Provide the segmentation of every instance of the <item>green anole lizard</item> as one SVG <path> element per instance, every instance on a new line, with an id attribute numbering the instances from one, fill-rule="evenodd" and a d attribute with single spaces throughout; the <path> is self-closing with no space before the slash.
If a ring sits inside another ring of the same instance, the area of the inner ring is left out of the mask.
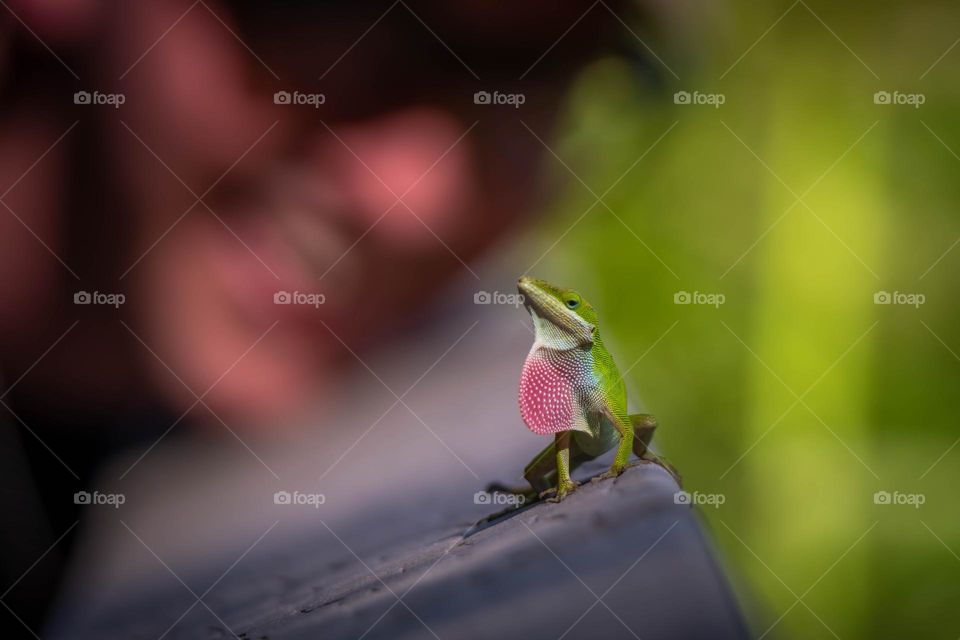
<path id="1" fill-rule="evenodd" d="M 604 345 L 598 329 L 598 318 L 595 309 L 575 291 L 556 287 L 544 281 L 525 276 L 519 279 L 518 287 L 534 325 L 535 339 L 524 365 L 520 382 L 519 399 L 521 415 L 528 428 L 539 435 L 553 435 L 555 440 L 525 467 L 524 477 L 533 491 L 514 491 L 533 497 L 554 493 L 553 501 L 561 500 L 578 487 L 569 474 L 585 462 L 598 457 L 616 446 L 617 451 L 610 469 L 592 481 L 619 476 L 626 467 L 631 451 L 643 461 L 660 464 L 679 482 L 679 476 L 671 466 L 647 449 L 658 422 L 648 414 L 627 414 L 626 388 L 616 364 Z"/>

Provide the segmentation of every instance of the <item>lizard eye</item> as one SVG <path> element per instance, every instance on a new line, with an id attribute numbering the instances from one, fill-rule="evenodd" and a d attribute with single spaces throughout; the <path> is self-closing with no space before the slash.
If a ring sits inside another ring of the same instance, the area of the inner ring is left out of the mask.
<path id="1" fill-rule="evenodd" d="M 577 300 L 573 298 L 570 298 L 566 300 L 566 306 L 571 309 L 576 309 L 579 305 L 579 300 Z"/>

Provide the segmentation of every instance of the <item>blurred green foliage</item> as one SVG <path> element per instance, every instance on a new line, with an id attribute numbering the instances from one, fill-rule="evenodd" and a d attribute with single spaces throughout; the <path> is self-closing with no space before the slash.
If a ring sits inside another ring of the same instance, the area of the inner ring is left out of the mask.
<path id="1" fill-rule="evenodd" d="M 725 495 L 721 508 L 701 508 L 750 614 L 756 637 L 958 637 L 960 628 L 960 522 L 954 489 L 960 482 L 956 405 L 960 374 L 957 283 L 960 187 L 959 46 L 960 5 L 912 3 L 871 5 L 871 10 L 836 4 L 770 6 L 741 2 L 714 7 L 704 16 L 683 15 L 675 32 L 639 33 L 679 77 L 659 67 L 668 84 L 653 86 L 621 59 L 606 59 L 585 70 L 575 87 L 553 148 L 589 189 L 559 162 L 550 161 L 562 195 L 531 245 L 546 255 L 533 272 L 582 290 L 600 310 L 607 336 L 631 387 L 663 424 L 656 440 L 684 474 L 688 490 Z M 724 94 L 722 106 L 675 104 L 673 93 L 679 91 Z M 674 304 L 677 291 L 722 293 L 722 306 Z M 874 103 L 875 91 L 924 94 L 920 107 Z M 874 304 L 878 291 L 924 294 L 922 306 Z M 877 491 L 924 495 L 923 506 L 875 504 Z"/>

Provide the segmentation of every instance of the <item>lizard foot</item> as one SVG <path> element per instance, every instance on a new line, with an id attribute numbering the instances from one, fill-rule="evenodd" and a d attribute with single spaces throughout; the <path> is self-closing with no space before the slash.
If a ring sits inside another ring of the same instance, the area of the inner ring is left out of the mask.
<path id="1" fill-rule="evenodd" d="M 611 467 L 608 471 L 601 474 L 593 478 L 591 478 L 591 482 L 600 482 L 606 479 L 615 478 L 622 474 L 626 466 L 615 466 L 617 465 Z"/>
<path id="2" fill-rule="evenodd" d="M 552 494 L 552 497 L 547 498 L 546 502 L 560 502 L 570 493 L 576 490 L 579 485 L 577 482 L 569 481 L 563 485 L 559 485 L 555 488 L 541 492 L 540 497 L 542 498 L 547 495 Z"/>

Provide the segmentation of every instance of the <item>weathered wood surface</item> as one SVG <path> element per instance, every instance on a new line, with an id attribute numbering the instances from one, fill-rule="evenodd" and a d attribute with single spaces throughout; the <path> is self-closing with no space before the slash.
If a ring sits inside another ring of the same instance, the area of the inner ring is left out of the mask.
<path id="1" fill-rule="evenodd" d="M 616 480 L 585 485 L 561 504 L 538 503 L 478 529 L 464 521 L 422 540 L 394 540 L 388 527 L 363 537 L 383 540 L 378 552 L 357 552 L 353 536 L 335 535 L 322 521 L 298 542 L 259 549 L 244 560 L 178 621 L 195 599 L 172 575 L 162 589 L 135 594 L 95 611 L 83 611 L 59 617 L 45 638 L 146 638 L 220 638 L 227 637 L 283 639 L 357 638 L 529 638 L 643 638 L 745 638 L 748 634 L 743 617 L 694 510 L 673 500 L 676 487 L 665 471 L 651 464 L 632 468 Z M 224 571 L 221 566 L 198 574 L 209 573 L 208 586 Z"/>

